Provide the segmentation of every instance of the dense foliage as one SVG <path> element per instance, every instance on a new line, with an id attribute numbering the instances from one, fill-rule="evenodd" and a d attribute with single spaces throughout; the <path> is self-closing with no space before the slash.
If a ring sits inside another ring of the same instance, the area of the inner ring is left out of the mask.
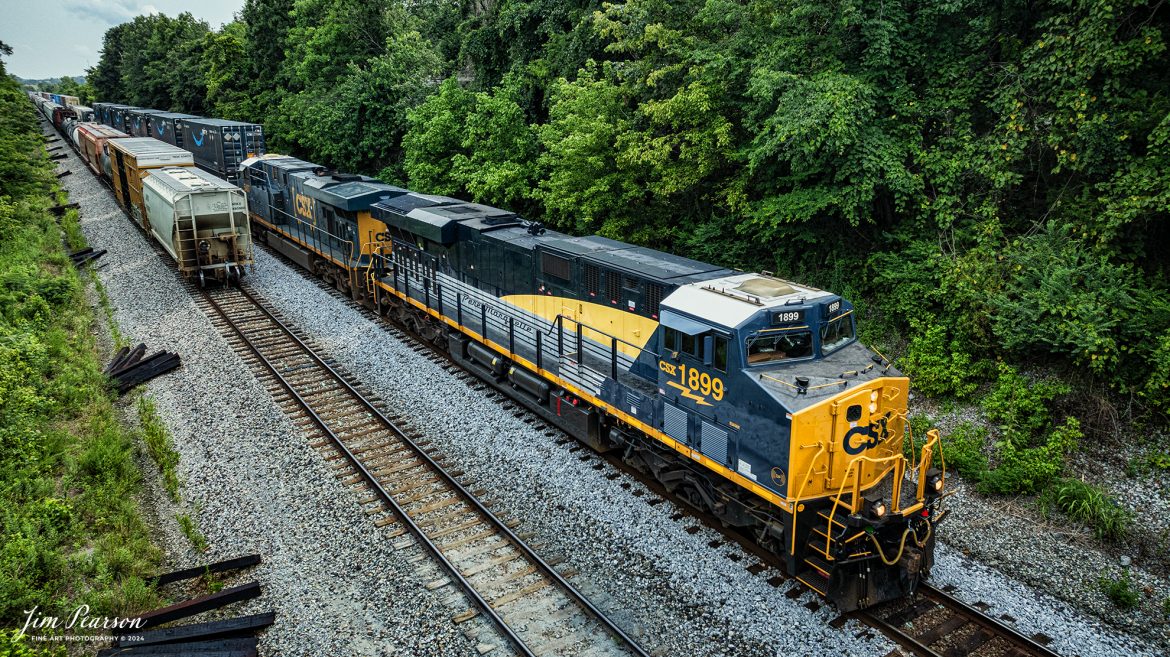
<path id="1" fill-rule="evenodd" d="M 93 316 L 83 294 L 81 280 L 62 247 L 62 227 L 71 249 L 83 245 L 76 211 L 69 211 L 57 222 L 47 208 L 61 202 L 32 104 L 0 63 L 0 627 L 21 628 L 30 609 L 49 615 L 70 615 L 78 605 L 89 604 L 94 615 L 124 615 L 158 605 L 158 597 L 143 580 L 156 566 L 159 554 L 150 542 L 135 499 L 141 488 L 133 436 L 121 427 L 92 342 Z M 0 636 L 0 653 L 28 654 L 6 629 Z"/>
<path id="2" fill-rule="evenodd" d="M 247 0 L 237 20 L 215 33 L 188 15 L 141 17 L 108 31 L 103 58 L 89 78 L 103 98 L 264 122 L 274 145 L 303 157 L 436 192 L 504 205 L 568 231 L 595 231 L 731 266 L 772 270 L 849 295 L 863 304 L 865 339 L 896 355 L 922 392 L 965 399 L 979 391 L 1000 391 L 1040 373 L 1074 383 L 1040 401 L 1058 416 L 1004 430 L 997 459 L 1007 463 L 1066 451 L 1081 433 L 1113 431 L 1098 420 L 1115 412 L 1066 421 L 1071 390 L 1098 390 L 1094 403 L 1126 408 L 1131 419 L 1162 422 L 1170 411 L 1170 295 L 1167 282 L 1170 200 L 1170 68 L 1167 64 L 1168 11 L 1160 2 L 1059 0 L 1035 3 L 704 0 L 420 2 L 319 0 Z M 1033 490 L 1057 474 L 1047 471 L 1021 486 Z"/>

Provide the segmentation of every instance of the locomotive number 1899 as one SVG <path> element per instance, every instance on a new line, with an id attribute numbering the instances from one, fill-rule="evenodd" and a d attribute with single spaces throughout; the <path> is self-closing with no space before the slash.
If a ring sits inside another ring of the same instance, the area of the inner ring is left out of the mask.
<path id="1" fill-rule="evenodd" d="M 682 363 L 677 365 L 663 361 L 659 361 L 659 368 L 670 376 L 678 375 L 678 382 L 672 381 L 667 383 L 683 392 L 682 395 L 701 404 L 705 404 L 705 397 L 709 396 L 716 401 L 722 400 L 725 392 L 724 382 L 719 378 Z M 695 392 L 703 397 L 696 397 Z"/>

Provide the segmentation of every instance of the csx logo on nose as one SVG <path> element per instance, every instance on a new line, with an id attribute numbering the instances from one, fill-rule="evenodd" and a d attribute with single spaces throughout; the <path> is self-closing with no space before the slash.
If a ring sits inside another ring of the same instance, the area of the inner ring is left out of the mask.
<path id="1" fill-rule="evenodd" d="M 868 449 L 872 448 L 888 438 L 890 434 L 888 423 L 891 418 L 892 412 L 887 412 L 886 414 L 876 419 L 867 426 L 859 426 L 851 428 L 845 435 L 843 439 L 843 447 L 846 454 L 857 455 Z"/>

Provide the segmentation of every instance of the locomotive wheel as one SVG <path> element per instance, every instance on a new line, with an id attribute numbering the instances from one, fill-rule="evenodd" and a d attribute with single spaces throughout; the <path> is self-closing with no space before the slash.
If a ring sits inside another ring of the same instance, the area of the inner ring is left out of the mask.
<path id="1" fill-rule="evenodd" d="M 677 489 L 676 493 L 687 503 L 698 510 L 704 512 L 709 512 L 710 510 L 705 500 L 697 488 L 692 484 L 683 484 Z"/>

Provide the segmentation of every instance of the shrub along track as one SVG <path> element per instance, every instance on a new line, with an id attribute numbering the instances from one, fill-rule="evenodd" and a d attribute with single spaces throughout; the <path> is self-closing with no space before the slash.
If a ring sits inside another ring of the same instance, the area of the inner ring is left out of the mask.
<path id="1" fill-rule="evenodd" d="M 839 628 L 851 616 L 875 629 L 910 653 L 924 657 L 1059 657 L 1045 646 L 1052 638 L 1039 634 L 1029 638 L 983 611 L 957 599 L 948 592 L 926 584 L 912 597 L 840 616 L 831 623 Z M 438 363 L 485 395 L 499 402 L 503 408 L 555 438 L 559 444 L 574 443 L 581 462 L 594 461 L 593 469 L 603 469 L 606 462 L 616 470 L 608 478 L 617 479 L 619 471 L 631 475 L 657 495 L 645 498 L 648 504 L 657 505 L 668 499 L 677 507 L 691 510 L 690 517 L 719 532 L 730 542 L 735 543 L 758 560 L 744 566 L 750 573 L 764 577 L 776 588 L 789 581 L 778 557 L 762 549 L 748 536 L 726 527 L 716 517 L 692 506 L 688 501 L 669 492 L 656 480 L 631 467 L 614 454 L 596 454 L 506 396 L 497 392 L 477 374 L 465 369 L 420 335 L 356 302 L 327 283 L 309 275 L 277 251 L 263 247 L 269 253 L 321 289 L 348 306 L 365 314 L 390 334 L 408 345 L 419 354 Z M 810 589 L 792 579 L 797 585 L 786 593 L 793 598 Z M 812 610 L 818 609 L 821 603 L 814 601 L 806 605 Z M 677 522 L 688 515 L 679 513 L 671 517 Z M 713 541 L 710 547 L 719 547 L 724 541 Z M 691 526 L 687 530 L 694 534 L 699 527 Z"/>
<path id="2" fill-rule="evenodd" d="M 319 349 L 245 288 L 217 288 L 198 293 L 197 302 L 317 450 L 324 450 L 338 477 L 361 494 L 364 507 L 377 526 L 386 528 L 398 549 L 422 548 L 448 575 L 427 585 L 431 590 L 457 583 L 473 606 L 452 619 L 462 624 L 484 614 L 498 635 L 520 655 L 649 656 L 585 597 L 508 526 L 518 524 L 502 521 L 457 480 L 462 473 L 445 469 L 440 458 L 428 456 L 417 431 L 398 425 L 404 418 L 384 414 L 362 387 L 317 353 Z M 481 645 L 489 637 L 479 634 Z"/>

